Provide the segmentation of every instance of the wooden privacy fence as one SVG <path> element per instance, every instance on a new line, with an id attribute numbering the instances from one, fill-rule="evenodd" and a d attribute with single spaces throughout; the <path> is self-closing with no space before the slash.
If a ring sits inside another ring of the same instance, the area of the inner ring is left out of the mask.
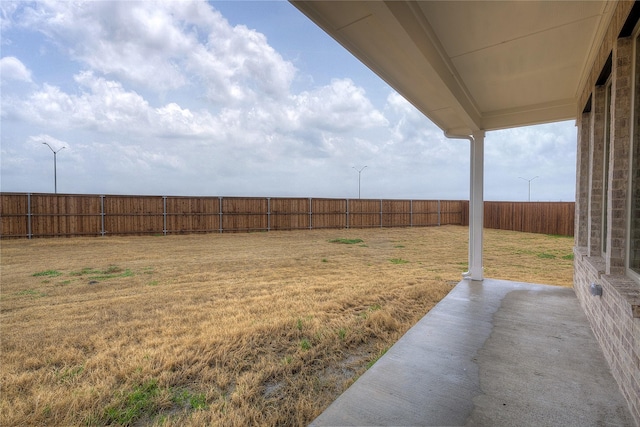
<path id="1" fill-rule="evenodd" d="M 575 202 L 484 202 L 484 227 L 488 228 L 557 235 L 574 236 Z"/>
<path id="2" fill-rule="evenodd" d="M 467 225 L 468 201 L 339 199 L 317 198 L 261 198 L 89 195 L 36 194 L 26 193 L 0 193 L 0 238 L 124 235 L 210 233 L 331 228 L 402 227 L 454 224 Z"/>
<path id="3" fill-rule="evenodd" d="M 449 224 L 468 225 L 469 201 L 339 199 L 319 198 L 262 198 L 87 195 L 34 194 L 25 193 L 0 193 L 0 238 L 125 235 L 208 233 L 334 228 L 403 227 L 444 225 Z M 572 236 L 574 231 L 574 202 L 489 202 L 484 202 L 484 226 L 488 228 Z"/>

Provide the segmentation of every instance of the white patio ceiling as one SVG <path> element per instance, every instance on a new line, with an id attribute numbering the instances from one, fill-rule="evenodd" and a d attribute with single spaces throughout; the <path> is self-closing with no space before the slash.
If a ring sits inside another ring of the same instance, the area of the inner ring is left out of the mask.
<path id="1" fill-rule="evenodd" d="M 467 135 L 478 130 L 492 130 L 575 118 L 581 106 L 577 105 L 578 94 L 616 4 L 605 0 L 591 1 L 294 1 L 293 4 L 407 99 L 442 129 L 452 134 Z"/>

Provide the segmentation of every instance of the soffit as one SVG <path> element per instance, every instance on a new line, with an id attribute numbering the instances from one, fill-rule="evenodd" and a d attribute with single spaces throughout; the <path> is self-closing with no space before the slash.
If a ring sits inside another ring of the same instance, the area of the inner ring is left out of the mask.
<path id="1" fill-rule="evenodd" d="M 490 130 L 576 118 L 578 95 L 610 19 L 615 3 L 606 1 L 314 1 L 292 1 L 292 3 L 406 98 L 443 130 L 459 134 L 468 134 L 476 130 Z"/>

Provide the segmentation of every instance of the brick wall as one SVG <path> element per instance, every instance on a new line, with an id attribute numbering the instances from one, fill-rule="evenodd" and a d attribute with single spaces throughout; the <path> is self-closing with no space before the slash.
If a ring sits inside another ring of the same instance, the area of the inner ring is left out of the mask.
<path id="1" fill-rule="evenodd" d="M 605 263 L 603 257 L 588 257 L 585 249 L 576 249 L 574 253 L 575 258 L 574 269 L 574 288 L 580 302 L 589 320 L 591 328 L 599 343 L 613 375 L 619 385 L 622 392 L 637 423 L 640 424 L 640 352 L 640 319 L 637 317 L 640 313 L 633 313 L 633 307 L 629 302 L 629 297 L 638 292 L 638 284 L 625 276 L 604 275 Z M 592 282 L 601 285 L 603 289 L 602 296 L 594 296 L 589 292 Z"/>
<path id="2" fill-rule="evenodd" d="M 636 145 L 636 156 L 640 156 L 640 131 L 636 130 L 636 137 L 632 140 L 634 78 L 640 73 L 640 64 L 634 71 L 634 37 L 619 37 L 620 31 L 628 18 L 633 2 L 619 2 L 602 44 L 599 49 L 587 82 L 580 95 L 584 107 L 578 121 L 578 155 L 576 207 L 579 211 L 586 208 L 589 212 L 576 212 L 574 260 L 574 288 L 607 361 L 636 421 L 640 426 L 640 283 L 634 274 L 627 272 L 627 248 L 629 239 L 633 240 L 640 229 L 628 233 L 630 221 L 630 195 L 634 200 L 640 196 L 640 191 L 629 191 L 632 145 Z M 595 296 L 590 293 L 591 283 L 602 286 L 602 296 Z"/>

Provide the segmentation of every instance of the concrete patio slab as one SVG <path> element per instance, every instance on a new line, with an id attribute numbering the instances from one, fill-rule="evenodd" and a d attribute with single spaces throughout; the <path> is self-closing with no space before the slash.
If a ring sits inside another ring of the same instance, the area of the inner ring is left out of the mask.
<path id="1" fill-rule="evenodd" d="M 343 425 L 434 426 L 631 426 L 635 424 L 572 288 L 487 279 L 482 282 L 463 281 L 394 345 L 386 354 L 310 425 L 315 426 Z"/>

